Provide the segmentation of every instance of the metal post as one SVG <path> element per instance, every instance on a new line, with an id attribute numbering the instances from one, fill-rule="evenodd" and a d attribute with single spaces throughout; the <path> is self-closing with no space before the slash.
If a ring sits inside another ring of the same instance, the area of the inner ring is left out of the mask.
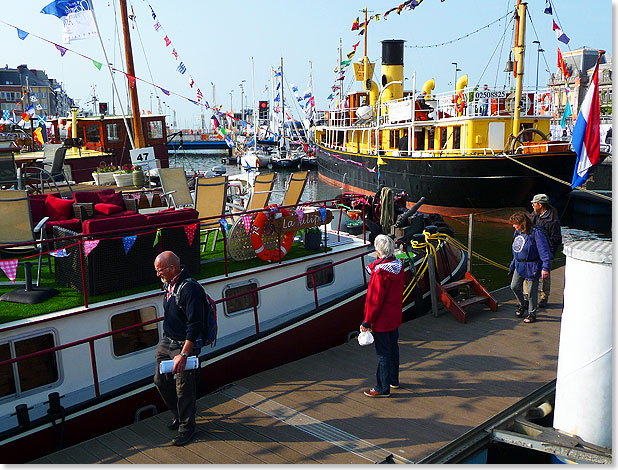
<path id="1" fill-rule="evenodd" d="M 473 243 L 474 220 L 474 214 L 470 212 L 469 216 L 468 239 L 468 253 L 467 268 L 467 272 L 471 272 L 472 247 Z"/>
<path id="2" fill-rule="evenodd" d="M 428 258 L 428 264 L 429 280 L 431 303 L 432 314 L 434 317 L 438 317 L 438 308 L 437 301 L 438 303 L 436 288 L 436 280 L 435 259 L 433 253 L 429 253 Z"/>

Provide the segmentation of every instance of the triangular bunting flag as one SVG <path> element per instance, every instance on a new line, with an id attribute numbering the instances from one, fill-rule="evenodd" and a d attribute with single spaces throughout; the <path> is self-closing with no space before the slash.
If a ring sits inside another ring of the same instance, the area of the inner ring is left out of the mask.
<path id="1" fill-rule="evenodd" d="M 156 233 L 155 239 L 153 243 L 153 247 L 157 245 L 161 233 L 161 229 L 158 229 Z"/>
<path id="2" fill-rule="evenodd" d="M 61 56 L 64 56 L 67 50 L 67 49 L 57 44 L 54 44 L 55 46 L 61 54 Z"/>
<path id="3" fill-rule="evenodd" d="M 227 220 L 222 218 L 222 219 L 219 220 L 220 225 L 221 225 L 226 233 L 227 233 L 229 228 L 229 224 L 228 224 Z"/>
<path id="4" fill-rule="evenodd" d="M 189 243 L 189 246 L 191 246 L 194 240 L 194 238 L 197 227 L 198 224 L 192 224 L 183 227 Z"/>
<path id="5" fill-rule="evenodd" d="M 377 162 L 378 165 L 384 165 L 387 163 L 380 157 L 378 157 Z"/>
<path id="6" fill-rule="evenodd" d="M 27 37 L 29 33 L 18 28 L 16 28 L 19 39 L 23 40 Z"/>
<path id="7" fill-rule="evenodd" d="M 299 224 L 302 224 L 302 221 L 304 217 L 304 212 L 300 209 L 296 209 L 296 211 L 295 211 L 298 218 Z"/>
<path id="8" fill-rule="evenodd" d="M 132 235 L 134 236 L 127 236 L 122 238 L 124 250 L 126 255 L 130 250 L 135 242 L 137 237 L 137 235 Z"/>
<path id="9" fill-rule="evenodd" d="M 83 242 L 85 256 L 88 256 L 93 249 L 98 245 L 100 240 L 87 240 Z"/>
<path id="10" fill-rule="evenodd" d="M 17 259 L 11 260 L 0 260 L 0 267 L 11 281 L 15 282 L 18 263 Z"/>
<path id="11" fill-rule="evenodd" d="M 152 203 L 154 195 L 154 193 L 152 192 L 146 192 L 145 194 L 148 201 L 150 207 L 152 207 Z"/>
<path id="12" fill-rule="evenodd" d="M 243 221 L 244 226 L 247 234 L 251 233 L 250 232 L 251 226 L 251 216 L 246 214 L 241 217 Z"/>
<path id="13" fill-rule="evenodd" d="M 320 208 L 318 209 L 321 216 L 322 223 L 325 223 L 325 221 L 327 210 L 326 208 Z"/>
<path id="14" fill-rule="evenodd" d="M 131 88 L 135 88 L 136 84 L 136 80 L 135 76 L 129 75 L 131 74 L 126 74 L 127 79 Z"/>
<path id="15" fill-rule="evenodd" d="M 99 62 L 95 60 L 92 60 L 93 65 L 99 70 L 101 70 L 102 67 L 102 63 Z"/>
<path id="16" fill-rule="evenodd" d="M 49 256 L 50 255 L 54 257 L 67 257 L 68 255 L 68 254 L 65 248 L 62 248 L 62 249 L 49 252 Z"/>

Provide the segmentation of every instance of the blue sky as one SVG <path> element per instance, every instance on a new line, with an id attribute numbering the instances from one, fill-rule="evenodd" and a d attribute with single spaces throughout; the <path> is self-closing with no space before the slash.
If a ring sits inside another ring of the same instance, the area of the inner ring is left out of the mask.
<path id="1" fill-rule="evenodd" d="M 309 61 L 313 66 L 314 95 L 318 109 L 326 109 L 339 55 L 339 40 L 343 45 L 343 57 L 360 40 L 354 62 L 362 59 L 363 37 L 351 31 L 351 25 L 365 5 L 372 14 L 385 12 L 398 4 L 398 0 L 357 2 L 350 0 L 323 1 L 272 0 L 234 2 L 202 0 L 128 0 L 136 15 L 136 28 L 131 31 L 137 76 L 184 96 L 194 98 L 195 90 L 189 87 L 189 73 L 209 103 L 213 102 L 211 82 L 215 84 L 216 102 L 228 110 L 231 98 L 234 110 L 240 109 L 240 84 L 242 79 L 246 103 L 250 106 L 252 95 L 250 57 L 255 59 L 255 100 L 268 99 L 265 89 L 272 67 L 278 67 L 283 56 L 286 80 L 297 85 L 301 94 L 306 88 L 309 75 Z M 467 73 L 469 85 L 484 83 L 503 85 L 506 75 L 502 72 L 510 47 L 512 29 L 506 30 L 506 45 L 489 60 L 503 32 L 508 18 L 466 38 L 441 47 L 415 48 L 410 46 L 438 44 L 464 36 L 498 19 L 512 10 L 515 0 L 425 0 L 414 10 L 390 14 L 387 20 L 371 21 L 368 33 L 368 56 L 372 61 L 381 59 L 381 39 L 402 39 L 406 41 L 404 77 L 406 90 L 412 87 L 412 71 L 416 72 L 418 89 L 426 79 L 435 78 L 437 92 L 451 90 L 455 74 L 453 62 L 462 70 L 459 75 Z M 552 29 L 552 17 L 544 14 L 545 0 L 528 0 L 534 27 L 527 23 L 526 85 L 534 86 L 537 60 L 536 45 L 531 42 L 538 39 L 545 51 L 540 58 L 539 83 L 546 83 L 549 76 L 545 68 L 555 73 L 557 46 L 564 52 L 585 46 L 604 49 L 612 54 L 612 2 L 608 0 L 553 0 L 554 16 L 571 40 L 568 46 L 558 42 Z M 88 61 L 68 51 L 63 58 L 53 45 L 31 36 L 21 41 L 13 28 L 0 24 L 3 41 L 2 61 L 12 68 L 24 63 L 31 68 L 42 69 L 63 83 L 69 94 L 86 108 L 94 84 L 99 100 L 111 103 L 111 84 L 107 70 L 98 70 Z M 24 30 L 61 44 L 61 21 L 55 17 L 38 13 L 50 0 L 3 1 L 1 19 Z M 139 82 L 140 108 L 158 110 L 157 94 L 165 104 L 164 111 L 175 108 L 180 127 L 197 127 L 201 112 L 208 119 L 210 114 L 181 97 L 163 95 L 160 90 Z M 115 14 L 120 15 L 114 0 L 94 0 L 95 10 L 109 59 L 118 68 L 124 68 L 115 36 Z M 98 38 L 74 41 L 66 46 L 98 61 L 105 62 Z M 149 3 L 173 45 L 166 48 L 162 31 L 154 31 Z M 175 71 L 178 63 L 170 53 L 173 46 L 188 69 L 184 76 Z M 349 77 L 344 81 L 344 90 L 360 89 L 360 84 Z M 116 73 L 119 89 L 127 89 L 122 76 Z"/>

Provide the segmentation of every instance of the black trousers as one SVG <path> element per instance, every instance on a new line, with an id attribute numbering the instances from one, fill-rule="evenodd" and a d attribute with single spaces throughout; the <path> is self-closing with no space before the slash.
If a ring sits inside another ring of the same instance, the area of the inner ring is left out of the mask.
<path id="1" fill-rule="evenodd" d="M 186 370 L 179 374 L 168 373 L 164 374 L 159 374 L 159 364 L 163 361 L 172 359 L 180 353 L 182 349 L 182 343 L 170 342 L 165 336 L 159 343 L 156 352 L 156 369 L 154 378 L 154 382 L 163 400 L 175 417 L 179 419 L 179 432 L 194 431 L 195 427 L 196 405 L 197 388 L 200 370 L 199 368 L 192 370 Z M 194 348 L 190 355 L 199 355 L 200 349 Z"/>

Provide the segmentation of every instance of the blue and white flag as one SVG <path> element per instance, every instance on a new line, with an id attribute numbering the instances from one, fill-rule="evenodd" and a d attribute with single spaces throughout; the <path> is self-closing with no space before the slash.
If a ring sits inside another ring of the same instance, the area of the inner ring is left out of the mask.
<path id="1" fill-rule="evenodd" d="M 96 28 L 91 10 L 88 2 L 81 0 L 54 0 L 42 9 L 41 13 L 53 15 L 57 17 L 63 22 L 62 35 L 62 39 L 64 43 L 70 43 L 71 40 L 85 39 L 96 35 Z"/>
<path id="2" fill-rule="evenodd" d="M 177 69 L 178 72 L 182 74 L 184 74 L 186 71 L 186 67 L 182 61 L 178 66 Z"/>
<path id="3" fill-rule="evenodd" d="M 598 72 L 600 55 L 599 57 L 588 90 L 579 112 L 573 132 L 572 141 L 572 146 L 577 154 L 577 158 L 576 162 L 571 187 L 575 188 L 585 182 L 587 178 L 589 169 L 594 165 L 600 163 L 600 114 L 599 83 Z"/>
<path id="4" fill-rule="evenodd" d="M 122 238 L 123 245 L 124 249 L 126 255 L 132 247 L 136 240 L 137 236 L 133 235 L 134 236 L 127 236 Z"/>
<path id="5" fill-rule="evenodd" d="M 11 116 L 11 112 L 8 110 L 3 110 L 3 118 L 6 122 L 7 121 L 9 120 Z"/>

